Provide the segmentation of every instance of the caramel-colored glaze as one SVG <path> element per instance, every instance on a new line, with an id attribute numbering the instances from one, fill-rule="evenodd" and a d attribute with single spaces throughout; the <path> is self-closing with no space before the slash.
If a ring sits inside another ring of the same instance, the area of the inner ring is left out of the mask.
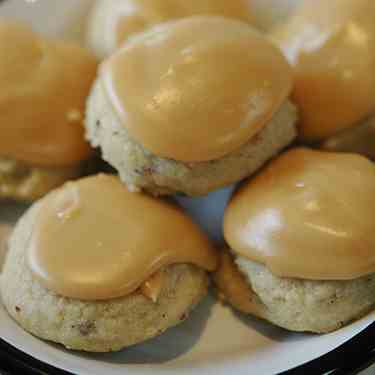
<path id="1" fill-rule="evenodd" d="M 374 0 L 309 0 L 302 5 L 287 24 L 274 31 L 273 37 L 280 45 L 294 67 L 295 79 L 295 84 L 293 96 L 300 110 L 301 122 L 300 126 L 301 138 L 306 141 L 313 141 L 322 140 L 343 130 L 354 126 L 360 121 L 375 111 L 375 26 L 374 22 L 375 4 Z"/>
<path id="2" fill-rule="evenodd" d="M 118 7 L 115 18 L 112 21 L 111 27 L 113 27 L 117 45 L 119 46 L 132 35 L 145 30 L 157 24 L 175 19 L 183 18 L 203 14 L 208 14 L 219 15 L 231 18 L 243 20 L 243 21 L 253 23 L 255 18 L 251 12 L 251 6 L 247 0 L 183 0 L 124 0 L 118 3 Z"/>
<path id="3" fill-rule="evenodd" d="M 353 128 L 348 129 L 341 132 L 322 143 L 321 148 L 327 150 L 331 151 L 348 152 L 353 152 L 361 154 L 375 160 L 375 117 L 373 116 L 364 123 Z"/>
<path id="4" fill-rule="evenodd" d="M 177 263 L 190 263 L 209 271 L 215 270 L 217 261 L 216 252 L 206 236 L 178 206 L 142 193 L 130 193 L 117 177 L 106 175 L 98 175 L 67 184 L 44 198 L 39 209 L 40 213 L 35 223 L 27 251 L 27 262 L 34 276 L 48 289 L 63 296 L 85 300 L 104 300 L 128 295 L 137 289 L 156 272 L 169 265 Z"/>
<path id="5" fill-rule="evenodd" d="M 162 270 L 159 270 L 141 285 L 140 290 L 142 294 L 153 302 L 155 303 L 157 302 L 163 287 L 164 281 L 164 274 Z"/>
<path id="6" fill-rule="evenodd" d="M 354 154 L 336 153 L 316 151 L 301 148 L 288 151 L 274 161 L 254 179 L 246 183 L 234 194 L 225 213 L 224 222 L 224 235 L 230 247 L 237 253 L 250 259 L 264 264 L 275 274 L 282 277 L 323 280 L 340 280 L 353 279 L 375 272 L 375 235 L 374 231 L 375 213 L 375 166 L 367 158 Z"/>
<path id="7" fill-rule="evenodd" d="M 255 294 L 250 285 L 246 280 L 244 275 L 241 274 L 238 268 L 234 263 L 228 251 L 222 251 L 220 257 L 220 262 L 218 268 L 213 275 L 214 282 L 217 287 L 221 297 L 239 310 L 245 313 L 251 313 L 259 316 L 259 306 L 253 300 Z"/>
<path id="8" fill-rule="evenodd" d="M 262 129 L 289 94 L 291 87 L 291 75 L 289 65 L 277 48 L 245 23 L 220 17 L 196 17 L 164 24 L 134 38 L 101 66 L 101 77 L 104 89 L 120 118 L 132 137 L 155 155 L 187 162 L 196 162 L 217 159 L 239 148 Z"/>
<path id="9" fill-rule="evenodd" d="M 32 165 L 49 166 L 64 166 L 74 164 L 87 158 L 90 154 L 90 149 L 84 138 L 84 129 L 83 124 L 85 101 L 96 73 L 96 60 L 82 48 L 71 43 L 46 40 L 38 36 L 28 27 L 21 24 L 0 22 L 0 120 L 1 126 L 0 149 L 0 155 L 22 161 Z"/>

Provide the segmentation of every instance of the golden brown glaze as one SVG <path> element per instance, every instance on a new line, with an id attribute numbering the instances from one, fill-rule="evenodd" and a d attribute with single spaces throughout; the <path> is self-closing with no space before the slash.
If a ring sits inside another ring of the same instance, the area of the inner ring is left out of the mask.
<path id="1" fill-rule="evenodd" d="M 64 166 L 74 164 L 87 158 L 90 153 L 90 149 L 84 138 L 83 122 L 85 101 L 96 73 L 96 60 L 82 48 L 71 43 L 46 40 L 38 36 L 28 27 L 21 24 L 0 22 L 0 83 L 1 87 L 0 100 L 0 120 L 1 124 L 0 155 L 18 160 L 32 165 L 49 166 Z"/>
<path id="2" fill-rule="evenodd" d="M 274 31 L 272 35 L 282 48 L 294 67 L 295 83 L 293 96 L 300 110 L 301 120 L 301 137 L 307 141 L 315 141 L 325 139 L 345 129 L 352 127 L 375 111 L 375 25 L 373 21 L 375 10 L 375 2 L 371 0 L 309 0 L 302 5 L 288 23 Z"/>
<path id="3" fill-rule="evenodd" d="M 117 177 L 106 175 L 99 175 L 69 183 L 47 196 L 41 203 L 39 218 L 35 223 L 27 252 L 28 264 L 35 277 L 47 288 L 56 293 L 68 297 L 86 300 L 103 300 L 128 295 L 137 289 L 156 272 L 169 265 L 177 263 L 190 263 L 212 272 L 216 266 L 216 252 L 205 235 L 180 208 L 173 204 L 139 193 L 130 193 Z"/>
<path id="4" fill-rule="evenodd" d="M 140 286 L 140 290 L 143 295 L 148 298 L 155 303 L 156 303 L 163 287 L 164 279 L 164 274 L 162 270 L 160 270 L 155 273 Z"/>
<path id="5" fill-rule="evenodd" d="M 201 14 L 213 14 L 241 20 L 252 23 L 254 20 L 250 5 L 246 0 L 182 0 L 125 0 L 118 3 L 118 8 L 114 18 L 109 26 L 113 28 L 117 46 L 119 45 L 135 33 L 143 31 L 159 23 L 175 19 L 188 17 Z"/>
<path id="6" fill-rule="evenodd" d="M 375 236 L 374 232 L 375 212 L 375 165 L 360 155 L 350 154 L 323 152 L 300 148 L 289 151 L 275 160 L 254 179 L 246 183 L 234 194 L 225 213 L 224 222 L 224 235 L 230 247 L 237 253 L 250 259 L 264 264 L 275 274 L 282 277 L 292 277 L 306 279 L 329 280 L 334 279 L 341 280 L 357 278 L 375 272 Z"/>
<path id="7" fill-rule="evenodd" d="M 132 137 L 155 155 L 187 162 L 196 162 L 217 159 L 239 148 L 262 129 L 289 94 L 292 82 L 290 68 L 281 53 L 266 39 L 244 23 L 219 17 L 193 17 L 159 26 L 134 38 L 103 64 L 101 71 L 101 78 L 104 89 L 124 125 Z"/>
<path id="8" fill-rule="evenodd" d="M 213 275 L 214 282 L 218 289 L 219 295 L 232 304 L 236 308 L 245 313 L 250 313 L 258 315 L 259 307 L 253 300 L 255 294 L 250 285 L 246 280 L 244 275 L 241 274 L 238 268 L 234 263 L 228 251 L 225 250 L 221 252 L 219 266 L 217 270 Z"/>

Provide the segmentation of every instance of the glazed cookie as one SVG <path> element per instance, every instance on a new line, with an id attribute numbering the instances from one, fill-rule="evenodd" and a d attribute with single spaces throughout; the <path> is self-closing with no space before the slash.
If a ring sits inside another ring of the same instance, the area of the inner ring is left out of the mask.
<path id="1" fill-rule="evenodd" d="M 181 0 L 98 0 L 93 7 L 89 18 L 87 32 L 87 44 L 95 53 L 101 59 L 106 58 L 118 48 L 130 37 L 137 33 L 142 32 L 160 23 L 176 19 L 188 17 L 201 14 L 208 14 L 219 15 L 244 21 L 254 23 L 254 18 L 250 8 L 250 4 L 245 0 L 191 0 L 189 1 Z"/>
<path id="2" fill-rule="evenodd" d="M 296 137 L 295 123 L 297 118 L 295 107 L 287 100 L 292 84 L 289 66 L 278 50 L 264 37 L 244 23 L 219 17 L 207 16 L 190 18 L 160 25 L 133 38 L 108 60 L 102 63 L 99 75 L 88 100 L 86 122 L 87 138 L 94 147 L 100 147 L 104 159 L 118 171 L 121 179 L 134 191 L 144 190 L 155 195 L 168 194 L 179 192 L 193 196 L 205 195 L 211 191 L 238 181 L 254 173 L 268 160 L 277 154 Z"/>
<path id="3" fill-rule="evenodd" d="M 214 271 L 217 261 L 215 251 L 205 235 L 200 230 L 176 205 L 142 194 L 131 193 L 115 176 L 99 175 L 69 183 L 34 204 L 20 220 L 11 236 L 1 282 L 1 289 L 3 301 L 9 313 L 24 329 L 38 337 L 60 343 L 71 349 L 98 352 L 115 351 L 159 335 L 168 328 L 182 322 L 196 305 L 207 293 L 208 281 L 207 271 Z"/>
<path id="4" fill-rule="evenodd" d="M 244 185 L 235 193 L 226 210 L 224 220 L 224 234 L 230 249 L 222 252 L 220 268 L 214 277 L 219 292 L 228 302 L 241 311 L 267 320 L 277 325 L 293 331 L 329 332 L 365 315 L 375 307 L 375 289 L 374 235 L 372 227 L 374 220 L 373 192 L 375 187 L 375 168 L 370 161 L 360 155 L 331 153 L 300 149 L 293 149 L 279 157 L 254 179 Z"/>
<path id="5" fill-rule="evenodd" d="M 9 23 L 2 21 L 0 25 L 0 79 L 2 90 L 0 97 L 0 118 L 2 134 L 0 138 L 0 198 L 23 200 L 32 200 L 37 198 L 71 178 L 79 176 L 86 167 L 86 162 L 91 156 L 91 149 L 84 139 L 83 121 L 85 101 L 96 73 L 96 59 L 82 48 L 71 43 L 44 39 L 36 34 L 26 25 L 15 23 Z"/>
<path id="6" fill-rule="evenodd" d="M 375 104 L 375 29 L 373 21 L 375 10 L 375 3 L 370 0 L 336 0 L 330 1 L 318 0 L 313 2 L 303 2 L 292 17 L 283 25 L 277 27 L 271 32 L 271 36 L 281 48 L 294 68 L 295 83 L 293 97 L 300 111 L 299 131 L 301 140 L 331 151 L 356 152 L 375 159 L 375 128 L 374 124 Z"/>

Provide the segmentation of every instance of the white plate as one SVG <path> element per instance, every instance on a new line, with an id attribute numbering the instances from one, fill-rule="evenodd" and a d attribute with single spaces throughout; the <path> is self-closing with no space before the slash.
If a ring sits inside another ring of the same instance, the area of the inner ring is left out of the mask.
<path id="1" fill-rule="evenodd" d="M 0 337 L 17 348 L 44 362 L 75 373 L 91 375 L 102 374 L 110 375 L 121 374 L 164 374 L 168 369 L 171 374 L 195 374 L 216 375 L 234 373 L 241 375 L 252 373 L 257 374 L 272 374 L 284 371 L 312 360 L 336 348 L 363 330 L 375 320 L 375 312 L 360 320 L 336 332 L 325 335 L 311 335 L 291 333 L 273 326 L 236 313 L 232 310 L 217 303 L 213 297 L 206 298 L 185 323 L 146 343 L 115 354 L 85 354 L 66 351 L 59 346 L 44 342 L 23 331 L 7 314 L 0 303 Z M 0 8 L 0 17 L 9 17 L 21 19 L 32 23 L 38 31 L 53 35 L 61 33 L 67 25 L 70 34 L 79 35 L 78 20 L 86 11 L 91 0 L 39 0 L 35 1 L 7 0 Z M 192 200 L 185 198 L 179 199 L 196 220 L 205 228 L 216 241 L 221 242 L 221 221 L 222 213 L 231 189 L 227 189 L 211 194 L 206 198 Z M 1 242 L 23 210 L 21 206 L 0 204 L 0 251 L 2 247 Z M 256 0 L 262 5 L 278 2 L 278 0 Z M 292 0 L 279 0 L 280 5 Z M 266 22 L 273 17 L 265 15 Z"/>

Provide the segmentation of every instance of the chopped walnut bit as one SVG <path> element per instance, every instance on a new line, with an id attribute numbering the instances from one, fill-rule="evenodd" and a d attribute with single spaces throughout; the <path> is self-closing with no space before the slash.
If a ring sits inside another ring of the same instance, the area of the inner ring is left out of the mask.
<path id="1" fill-rule="evenodd" d="M 157 302 L 161 292 L 164 282 L 164 272 L 162 271 L 158 271 L 142 284 L 140 288 L 140 292 L 146 297 L 150 299 L 151 301 L 155 303 Z"/>
<path id="2" fill-rule="evenodd" d="M 77 328 L 81 335 L 83 336 L 87 336 L 91 333 L 96 329 L 95 323 L 94 322 L 86 321 L 88 322 L 81 323 L 75 326 L 73 326 L 73 328 Z"/>

